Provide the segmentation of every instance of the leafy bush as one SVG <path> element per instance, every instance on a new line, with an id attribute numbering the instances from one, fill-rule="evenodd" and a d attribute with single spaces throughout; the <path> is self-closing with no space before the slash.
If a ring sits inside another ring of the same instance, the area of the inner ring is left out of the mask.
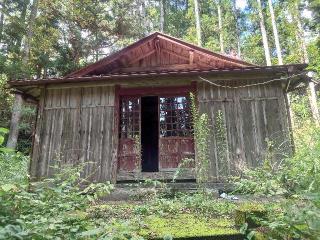
<path id="1" fill-rule="evenodd" d="M 295 130 L 295 144 L 296 150 L 294 156 L 283 160 L 282 164 L 275 170 L 270 167 L 267 160 L 262 167 L 252 170 L 249 169 L 244 172 L 243 177 L 239 181 L 235 182 L 236 192 L 248 194 L 257 194 L 272 195 L 288 193 L 289 194 L 294 194 L 308 192 L 320 192 L 320 128 L 314 125 L 309 125 Z"/>
<path id="2" fill-rule="evenodd" d="M 284 172 L 283 180 L 286 184 L 286 187 L 293 191 L 298 192 L 320 192 L 320 127 L 311 124 L 303 127 L 295 131 L 295 135 L 296 151 L 293 157 L 287 161 L 287 168 L 285 174 Z"/>
<path id="3" fill-rule="evenodd" d="M 281 174 L 277 174 L 272 171 L 267 167 L 261 167 L 254 170 L 250 169 L 245 170 L 243 174 L 245 176 L 239 181 L 235 182 L 235 188 L 234 192 L 244 194 L 270 195 L 274 195 L 287 193 L 287 190 L 283 186 L 280 181 L 281 177 Z"/>
<path id="4" fill-rule="evenodd" d="M 269 210 L 269 219 L 261 221 L 262 223 L 268 231 L 268 236 L 272 237 L 272 239 L 309 239 L 313 240 L 319 239 L 320 233 L 320 197 L 319 193 L 317 194 L 308 195 L 308 199 L 289 199 L 285 201 L 281 204 L 272 206 Z"/>
<path id="5" fill-rule="evenodd" d="M 87 207 L 96 202 L 99 197 L 109 193 L 113 185 L 100 183 L 85 185 L 85 182 L 80 178 L 81 166 L 76 168 L 70 167 L 64 168 L 51 179 L 36 183 L 31 183 L 27 190 L 27 185 L 10 183 L 0 185 L 0 239 L 14 239 L 18 238 L 22 239 L 50 239 L 54 238 L 67 239 L 78 238 L 85 235 L 87 236 L 100 233 L 95 229 L 99 229 L 101 223 L 95 219 L 88 218 Z"/>
<path id="6" fill-rule="evenodd" d="M 296 151 L 293 156 L 284 160 L 281 167 L 275 171 L 270 168 L 267 163 L 262 167 L 255 170 L 249 170 L 245 172 L 243 179 L 236 183 L 237 191 L 243 193 L 272 195 L 285 193 L 286 198 L 282 204 L 276 206 L 269 209 L 270 216 L 267 220 L 263 220 L 264 225 L 268 230 L 268 235 L 274 239 L 319 239 L 320 233 L 320 172 L 320 128 L 310 123 L 296 129 L 294 133 Z"/>
<path id="7" fill-rule="evenodd" d="M 27 179 L 28 166 L 28 162 L 29 158 L 20 153 L 16 153 L 13 151 L 4 147 L 3 144 L 4 144 L 5 134 L 7 134 L 8 130 L 3 128 L 0 128 L 0 182 L 3 183 L 26 183 Z"/>

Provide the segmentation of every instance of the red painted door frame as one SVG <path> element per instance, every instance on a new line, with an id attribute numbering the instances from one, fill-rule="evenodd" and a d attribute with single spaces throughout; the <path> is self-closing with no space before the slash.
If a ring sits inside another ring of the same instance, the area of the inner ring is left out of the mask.
<path id="1" fill-rule="evenodd" d="M 141 102 L 141 97 L 146 96 L 152 96 L 165 97 L 187 95 L 191 92 L 196 95 L 197 86 L 195 81 L 188 85 L 179 86 L 165 87 L 149 87 L 127 88 L 122 88 L 119 86 L 116 87 L 116 97 L 115 95 L 116 103 L 116 109 L 115 113 L 116 125 L 117 130 L 114 132 L 118 133 L 116 137 L 118 139 L 117 154 L 117 166 L 119 165 L 120 148 L 119 144 L 119 140 L 120 108 L 120 103 L 121 97 L 140 97 Z M 160 135 L 159 137 L 159 162 L 160 160 Z M 161 126 L 159 121 L 158 128 Z M 120 169 L 117 167 L 116 166 L 117 171 Z M 140 121 L 141 123 L 141 118 Z"/>

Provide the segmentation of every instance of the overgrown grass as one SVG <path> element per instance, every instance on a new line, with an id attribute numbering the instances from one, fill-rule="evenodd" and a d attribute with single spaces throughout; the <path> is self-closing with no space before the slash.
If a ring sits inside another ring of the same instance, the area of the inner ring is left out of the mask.
<path id="1" fill-rule="evenodd" d="M 0 152 L 0 183 L 4 184 L 7 183 L 24 183 L 26 184 L 28 180 L 28 169 L 29 157 L 26 156 L 20 153 Z"/>
<path id="2" fill-rule="evenodd" d="M 47 179 L 46 181 L 32 184 L 28 187 L 20 183 L 8 183 L 0 186 L 0 239 L 51 239 L 55 238 L 66 239 L 78 238 L 82 233 L 96 227 L 97 222 L 93 223 L 92 220 L 87 218 L 86 210 L 91 204 L 95 204 L 99 196 L 106 194 L 110 191 L 113 185 L 105 184 L 91 184 L 81 187 L 83 183 L 79 177 L 79 169 L 65 168 L 52 179 Z"/>
<path id="3" fill-rule="evenodd" d="M 293 156 L 283 160 L 282 164 L 276 171 L 270 168 L 267 162 L 260 168 L 253 170 L 248 170 L 240 181 L 236 182 L 236 189 L 237 193 L 268 195 L 276 195 L 280 194 L 287 198 L 282 204 L 269 208 L 270 218 L 262 221 L 263 225 L 268 228 L 269 235 L 276 239 L 298 238 L 309 239 L 319 239 L 320 233 L 320 128 L 308 120 L 308 123 L 295 129 L 294 133 L 295 143 L 295 152 Z"/>
<path id="4" fill-rule="evenodd" d="M 203 235 L 234 233 L 238 232 L 233 223 L 234 213 L 238 207 L 236 203 L 216 198 L 213 194 L 202 189 L 194 194 L 178 194 L 170 197 L 157 193 L 135 202 L 117 203 L 105 203 L 99 201 L 99 196 L 108 193 L 113 186 L 109 184 L 91 184 L 84 186 L 80 175 L 81 169 L 65 168 L 54 178 L 40 183 L 27 186 L 27 157 L 0 147 L 0 239 L 142 239 L 150 236 L 170 239 L 174 236 L 190 236 L 185 234 L 184 227 L 190 228 L 188 233 Z M 280 195 L 284 198 L 279 203 L 263 204 L 267 213 L 266 217 L 254 219 L 262 226 L 264 236 L 273 239 L 319 239 L 320 233 L 320 128 L 314 125 L 308 120 L 304 119 L 308 124 L 298 124 L 294 132 L 296 153 L 291 157 L 283 159 L 282 163 L 277 169 L 271 168 L 267 160 L 261 168 L 246 171 L 241 179 L 235 182 L 238 193 L 265 195 Z M 242 232 L 246 234 L 248 239 L 257 236 L 256 229 L 250 229 L 249 224 L 242 226 Z M 255 210 L 259 205 L 252 203 L 243 205 L 241 209 L 249 207 L 249 212 Z M 0 135 L 0 146 L 3 141 L 3 135 L 7 132 L 1 128 Z M 220 226 L 217 222 L 226 223 Z M 156 184 L 151 180 L 148 184 Z"/>
<path id="5" fill-rule="evenodd" d="M 0 128 L 0 183 L 4 184 L 11 183 L 27 183 L 28 177 L 28 167 L 29 157 L 26 156 L 21 153 L 13 151 L 13 150 L 5 148 L 6 147 L 2 146 L 4 142 L 5 136 L 8 132 L 8 130 L 3 128 Z"/>

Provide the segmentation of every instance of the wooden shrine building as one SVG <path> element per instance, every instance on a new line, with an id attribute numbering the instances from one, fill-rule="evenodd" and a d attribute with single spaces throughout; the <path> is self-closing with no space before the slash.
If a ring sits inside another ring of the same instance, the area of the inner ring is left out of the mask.
<path id="1" fill-rule="evenodd" d="M 24 79 L 12 81 L 9 84 L 25 97 L 37 101 L 38 108 L 30 171 L 31 176 L 35 179 L 51 176 L 55 165 L 87 163 L 82 174 L 94 181 L 113 181 L 136 180 L 144 178 L 171 179 L 182 159 L 196 157 L 191 111 L 190 92 L 194 93 L 200 112 L 208 114 L 209 120 L 209 169 L 210 181 L 219 181 L 224 176 L 236 174 L 245 166 L 250 167 L 258 166 L 265 158 L 267 152 L 272 151 L 274 157 L 278 158 L 291 152 L 290 121 L 286 93 L 306 79 L 303 73 L 306 65 L 257 66 L 229 56 L 218 54 L 164 34 L 156 32 L 113 54 L 64 77 L 43 79 Z M 185 179 L 195 179 L 192 162 L 178 178 Z"/>

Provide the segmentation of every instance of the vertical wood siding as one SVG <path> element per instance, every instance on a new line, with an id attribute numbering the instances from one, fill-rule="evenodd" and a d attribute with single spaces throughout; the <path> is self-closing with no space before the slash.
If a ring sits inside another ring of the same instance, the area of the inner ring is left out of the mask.
<path id="1" fill-rule="evenodd" d="M 280 83 L 268 84 L 243 88 L 226 88 L 218 87 L 205 83 L 198 83 L 198 97 L 200 112 L 208 114 L 210 125 L 210 174 L 211 180 L 218 180 L 226 176 L 234 174 L 240 171 L 243 166 L 250 167 L 255 167 L 260 165 L 267 157 L 274 163 L 285 155 L 291 152 L 291 145 L 288 123 L 287 110 L 284 95 Z M 218 83 L 234 87 L 244 85 L 258 83 L 250 80 L 232 81 Z M 267 150 L 269 145 L 270 152 Z"/>
<path id="2" fill-rule="evenodd" d="M 54 172 L 53 166 L 68 164 L 76 165 L 80 163 L 84 165 L 83 176 L 90 180 L 99 181 L 111 180 L 112 170 L 112 165 L 115 145 L 114 142 L 114 115 L 115 95 L 113 87 L 88 87 L 84 88 L 49 89 L 44 90 L 40 101 L 40 109 L 38 118 L 32 162 L 30 169 L 32 177 L 37 178 L 52 176 Z"/>

